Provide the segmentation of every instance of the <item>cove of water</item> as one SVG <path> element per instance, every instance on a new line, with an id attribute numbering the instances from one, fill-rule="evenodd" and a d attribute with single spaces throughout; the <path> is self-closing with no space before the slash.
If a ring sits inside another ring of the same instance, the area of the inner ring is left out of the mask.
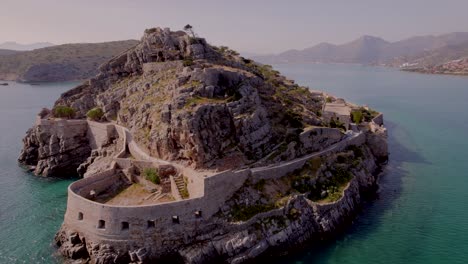
<path id="1" fill-rule="evenodd" d="M 352 227 L 335 241 L 307 247 L 299 252 L 275 259 L 274 263 L 465 263 L 468 258 L 468 138 L 468 77 L 426 75 L 401 72 L 394 69 L 348 65 L 295 64 L 291 65 L 275 65 L 276 69 L 297 82 L 317 90 L 322 90 L 359 104 L 364 104 L 383 112 L 389 135 L 390 163 L 381 178 L 378 199 L 366 204 Z M 28 128 L 32 126 L 36 114 L 43 107 L 50 107 L 61 93 L 73 87 L 77 83 L 43 84 L 38 86 L 10 83 L 10 86 L 0 86 L 0 180 L 0 263 L 61 263 L 61 259 L 54 255 L 53 238 L 62 221 L 66 206 L 66 188 L 72 180 L 48 179 L 33 176 L 18 167 L 16 160 L 22 146 L 21 140 Z"/>
<path id="2" fill-rule="evenodd" d="M 60 94 L 73 87 L 78 83 L 65 83 L 34 85 L 22 84 L 10 82 L 8 86 L 0 86 L 0 235 L 0 263 L 61 263 L 60 257 L 54 256 L 55 252 L 53 245 L 54 234 L 60 226 L 66 209 L 67 187 L 73 180 L 68 180 L 36 177 L 26 172 L 18 166 L 17 160 L 22 146 L 22 139 L 29 128 L 33 125 L 36 114 L 44 107 L 51 107 Z"/>

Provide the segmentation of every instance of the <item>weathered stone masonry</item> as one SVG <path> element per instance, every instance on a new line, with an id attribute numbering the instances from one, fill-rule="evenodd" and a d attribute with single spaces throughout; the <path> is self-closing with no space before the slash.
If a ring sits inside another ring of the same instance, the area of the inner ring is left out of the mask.
<path id="1" fill-rule="evenodd" d="M 223 172 L 209 177 L 204 178 L 204 191 L 203 196 L 184 200 L 144 206 L 118 206 L 102 204 L 86 199 L 83 195 L 114 182 L 115 168 L 72 183 L 69 187 L 68 194 L 67 210 L 65 216 L 64 224 L 73 230 L 78 230 L 86 235 L 98 239 L 113 239 L 131 240 L 135 234 L 143 235 L 152 231 L 149 222 L 154 223 L 154 226 L 174 228 L 175 225 L 178 230 L 183 232 L 183 226 L 189 226 L 213 216 L 221 207 L 244 183 L 249 178 L 255 182 L 261 179 L 268 179 L 279 178 L 303 166 L 306 161 L 315 155 L 322 155 L 342 150 L 350 145 L 361 145 L 366 141 L 363 133 L 334 145 L 325 151 L 272 167 Z M 128 223 L 128 227 L 122 228 L 122 222 Z M 177 225 L 174 221 L 173 217 L 177 217 Z"/>

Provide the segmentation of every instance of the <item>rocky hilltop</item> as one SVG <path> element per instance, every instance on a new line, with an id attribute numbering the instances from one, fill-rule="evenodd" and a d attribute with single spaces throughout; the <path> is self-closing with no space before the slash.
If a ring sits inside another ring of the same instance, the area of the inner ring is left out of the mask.
<path id="1" fill-rule="evenodd" d="M 191 32 L 155 28 L 146 30 L 138 45 L 104 63 L 99 69 L 99 74 L 75 88 L 61 95 L 52 110 L 45 109 L 39 113 L 35 126 L 27 132 L 19 161 L 39 175 L 50 176 L 85 175 L 69 187 L 67 210 L 64 223 L 55 238 L 60 252 L 69 258 L 91 263 L 150 263 L 157 260 L 190 263 L 241 263 L 263 255 L 287 250 L 311 239 L 324 239 L 332 236 L 351 222 L 365 195 L 374 193 L 377 186 L 377 177 L 387 159 L 386 131 L 381 114 L 368 108 L 355 105 L 330 95 L 299 86 L 268 66 L 243 58 L 230 48 L 213 46 Z"/>
<path id="2" fill-rule="evenodd" d="M 140 44 L 102 65 L 97 76 L 62 95 L 55 106 L 69 106 L 75 110 L 75 118 L 84 118 L 89 110 L 98 107 L 104 111 L 103 119 L 113 120 L 134 132 L 136 141 L 147 149 L 152 156 L 166 160 L 180 160 L 199 168 L 237 168 L 260 160 L 273 152 L 278 154 L 270 162 L 288 159 L 301 155 L 317 146 L 305 146 L 298 138 L 305 128 L 322 125 L 322 121 L 319 116 L 323 105 L 322 93 L 312 93 L 280 75 L 269 66 L 262 66 L 238 56 L 235 52 L 225 48 L 218 48 L 208 45 L 204 39 L 191 37 L 185 33 L 158 29 L 152 29 L 145 32 Z M 51 145 L 47 137 L 39 138 L 32 129 L 27 138 L 25 150 L 19 160 L 25 164 L 34 165 L 41 160 L 55 158 L 49 153 L 36 153 L 45 145 Z M 290 150 L 287 156 L 278 155 L 285 147 Z"/>

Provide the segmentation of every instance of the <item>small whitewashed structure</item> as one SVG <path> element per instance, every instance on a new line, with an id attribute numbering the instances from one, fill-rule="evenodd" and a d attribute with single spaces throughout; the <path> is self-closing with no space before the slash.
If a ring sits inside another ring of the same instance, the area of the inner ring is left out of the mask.
<path id="1" fill-rule="evenodd" d="M 338 121 L 343 124 L 347 130 L 349 129 L 351 121 L 351 107 L 347 105 L 345 101 L 342 99 L 338 99 L 331 103 L 326 103 L 324 106 L 323 113 L 323 117 L 325 121 L 329 123 L 333 120 Z"/>

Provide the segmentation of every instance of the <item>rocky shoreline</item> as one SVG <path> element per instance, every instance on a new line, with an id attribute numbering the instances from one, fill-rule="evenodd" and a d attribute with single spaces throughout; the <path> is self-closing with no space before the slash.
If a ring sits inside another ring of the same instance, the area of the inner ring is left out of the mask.
<path id="1" fill-rule="evenodd" d="M 372 160 L 368 160 L 365 170 L 350 181 L 341 198 L 335 202 L 323 204 L 312 202 L 303 195 L 298 195 L 291 198 L 284 207 L 260 214 L 245 222 L 239 223 L 228 223 L 221 219 L 214 218 L 195 230 L 186 230 L 190 235 L 175 236 L 171 231 L 159 233 L 172 243 L 168 247 L 159 248 L 160 254 L 153 256 L 145 249 L 144 244 L 129 246 L 135 248 L 133 251 L 125 250 L 129 247 L 128 242 L 122 243 L 115 241 L 97 241 L 81 232 L 68 227 L 64 225 L 55 237 L 60 253 L 72 259 L 82 259 L 82 263 L 147 263 L 160 260 L 170 261 L 172 263 L 242 263 L 264 257 L 286 253 L 294 250 L 306 243 L 313 241 L 317 242 L 332 238 L 341 233 L 351 224 L 360 209 L 365 197 L 372 197 L 378 188 L 377 181 L 382 168 Z"/>

